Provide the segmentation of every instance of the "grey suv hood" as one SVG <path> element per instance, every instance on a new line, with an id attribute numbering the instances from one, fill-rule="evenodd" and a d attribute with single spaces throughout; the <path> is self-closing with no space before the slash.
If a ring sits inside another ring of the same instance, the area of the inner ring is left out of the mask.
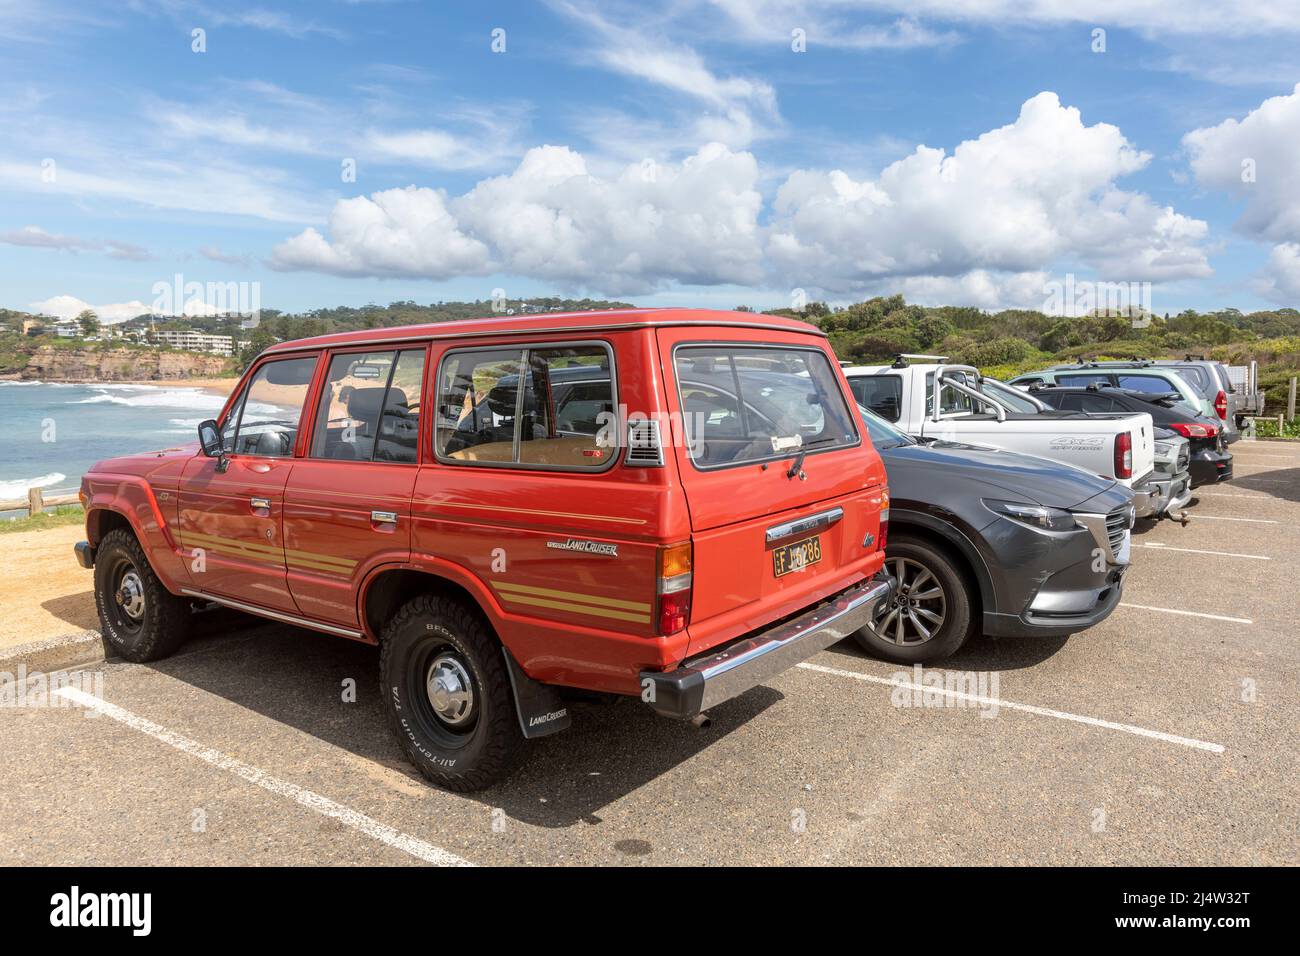
<path id="1" fill-rule="evenodd" d="M 890 484 L 905 485 L 904 470 L 909 467 L 941 469 L 955 482 L 979 482 L 1003 489 L 1016 497 L 1049 507 L 1072 509 L 1084 502 L 1105 494 L 1118 485 L 1113 479 L 1096 476 L 1077 468 L 1043 458 L 992 448 L 940 441 L 887 448 L 880 451 L 890 475 Z M 1128 492 L 1120 486 L 1121 500 Z"/>

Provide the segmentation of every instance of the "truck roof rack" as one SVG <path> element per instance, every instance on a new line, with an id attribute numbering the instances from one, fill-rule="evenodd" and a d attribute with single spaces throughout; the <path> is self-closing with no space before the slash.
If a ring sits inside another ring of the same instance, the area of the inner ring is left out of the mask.
<path id="1" fill-rule="evenodd" d="M 913 353 L 897 353 L 891 367 L 896 369 L 900 369 L 909 367 L 911 361 L 932 361 L 938 363 L 945 363 L 949 361 L 949 357 L 936 355 Z"/>
<path id="2" fill-rule="evenodd" d="M 1203 355 L 1199 355 L 1187 354 L 1185 357 L 1185 361 L 1191 362 L 1192 361 L 1206 361 L 1206 357 Z"/>

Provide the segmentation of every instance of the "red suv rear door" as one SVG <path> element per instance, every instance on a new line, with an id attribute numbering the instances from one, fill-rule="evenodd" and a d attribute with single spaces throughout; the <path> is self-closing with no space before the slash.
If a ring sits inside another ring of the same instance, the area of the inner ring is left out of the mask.
<path id="1" fill-rule="evenodd" d="M 849 392 L 824 338 L 774 330 L 666 328 L 658 331 L 673 424 L 672 439 L 691 516 L 694 584 L 689 653 L 694 654 L 785 617 L 839 591 L 879 569 L 884 557 L 878 552 L 879 514 L 885 499 L 885 472 L 850 404 Z"/>
<path id="2" fill-rule="evenodd" d="M 420 427 L 427 345 L 408 348 L 338 350 L 331 353 L 314 404 L 312 429 L 304 458 L 298 460 L 284 493 L 284 538 L 289 587 L 303 615 L 351 628 L 360 626 L 357 602 L 365 576 L 381 565 L 405 563 L 409 558 L 411 537 L 411 498 L 420 462 Z"/>

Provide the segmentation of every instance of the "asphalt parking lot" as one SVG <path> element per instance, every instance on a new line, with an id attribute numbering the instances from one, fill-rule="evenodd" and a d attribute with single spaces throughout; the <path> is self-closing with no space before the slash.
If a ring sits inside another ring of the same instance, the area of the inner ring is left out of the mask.
<path id="1" fill-rule="evenodd" d="M 1139 524 L 1123 604 L 1104 625 L 1066 640 L 976 640 L 927 679 L 948 676 L 947 688 L 927 703 L 918 689 L 890 685 L 917 676 L 843 644 L 714 711 L 705 730 L 656 718 L 638 703 L 578 704 L 570 731 L 533 743 L 530 759 L 509 782 L 477 795 L 455 795 L 431 788 L 405 763 L 384 722 L 376 687 L 377 651 L 348 641 L 216 613 L 178 656 L 150 665 L 104 664 L 104 701 L 94 718 L 75 708 L 0 709 L 0 862 L 8 864 L 819 864 L 1297 864 L 1300 811 L 1300 651 L 1296 642 L 1300 605 L 1300 444 L 1237 442 L 1236 479 L 1200 493 L 1190 526 Z M 344 701 L 347 680 L 355 680 L 356 702 Z"/>

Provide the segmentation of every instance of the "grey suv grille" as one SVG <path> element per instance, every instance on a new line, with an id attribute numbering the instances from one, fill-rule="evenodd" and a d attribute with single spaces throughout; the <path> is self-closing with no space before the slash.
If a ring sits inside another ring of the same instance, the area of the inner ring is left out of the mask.
<path id="1" fill-rule="evenodd" d="M 1180 448 L 1177 460 L 1177 470 L 1180 472 L 1187 470 L 1190 459 L 1189 445 L 1185 445 Z"/>
<path id="2" fill-rule="evenodd" d="M 1129 525 L 1129 506 L 1122 506 L 1109 513 L 1106 517 L 1106 528 L 1108 541 L 1113 554 L 1117 554 Z"/>

